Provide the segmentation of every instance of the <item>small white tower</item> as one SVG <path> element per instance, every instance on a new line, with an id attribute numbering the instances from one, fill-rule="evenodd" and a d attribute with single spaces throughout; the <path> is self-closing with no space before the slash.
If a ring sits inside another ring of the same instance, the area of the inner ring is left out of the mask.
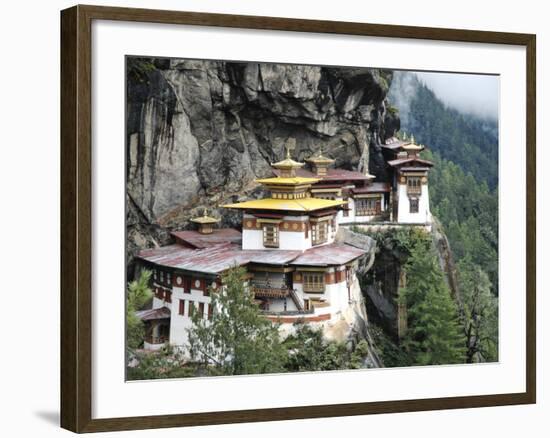
<path id="1" fill-rule="evenodd" d="M 424 148 L 424 146 L 415 144 L 413 135 L 408 142 L 402 144 L 396 159 L 387 163 L 394 169 L 394 202 L 397 202 L 397 213 L 396 220 L 400 223 L 423 224 L 429 225 L 432 221 L 429 204 L 428 173 L 433 164 L 432 162 L 420 158 L 419 154 Z"/>

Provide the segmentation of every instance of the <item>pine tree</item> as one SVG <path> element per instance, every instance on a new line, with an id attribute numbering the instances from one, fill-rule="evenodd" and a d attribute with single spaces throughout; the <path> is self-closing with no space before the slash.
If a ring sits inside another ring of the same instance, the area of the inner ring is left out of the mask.
<path id="1" fill-rule="evenodd" d="M 488 276 L 479 266 L 474 264 L 468 256 L 458 264 L 458 268 L 460 289 L 464 306 L 465 332 L 467 339 L 467 362 L 489 362 L 498 360 L 498 300 L 491 292 L 491 284 Z"/>
<path id="2" fill-rule="evenodd" d="M 192 359 L 203 364 L 210 373 L 221 375 L 255 374 L 282 371 L 284 358 L 286 353 L 280 340 L 277 326 L 262 316 L 251 292 L 245 284 L 245 269 L 236 267 L 227 271 L 222 277 L 223 287 L 216 291 L 210 288 L 211 304 L 213 311 L 210 319 L 206 319 L 196 311 L 193 315 L 193 325 L 189 330 L 189 352 Z"/>
<path id="3" fill-rule="evenodd" d="M 128 283 L 126 313 L 126 329 L 127 349 L 132 350 L 139 348 L 143 342 L 145 331 L 144 324 L 135 314 L 137 310 L 141 309 L 152 296 L 152 292 L 149 286 L 151 275 L 151 271 L 143 270 L 138 279 Z"/>
<path id="4" fill-rule="evenodd" d="M 403 341 L 403 346 L 408 353 L 413 363 L 417 365 L 465 363 L 465 348 L 466 342 L 458 318 L 457 307 L 444 280 L 441 270 L 432 252 L 427 250 L 421 245 L 417 245 L 412 251 L 406 266 L 407 284 L 399 298 L 406 303 L 408 311 L 408 331 Z"/>

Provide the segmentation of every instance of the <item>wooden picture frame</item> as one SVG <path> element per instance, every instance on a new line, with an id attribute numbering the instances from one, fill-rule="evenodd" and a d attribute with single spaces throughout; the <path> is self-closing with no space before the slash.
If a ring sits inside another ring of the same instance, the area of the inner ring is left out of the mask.
<path id="1" fill-rule="evenodd" d="M 536 35 L 526 34 L 310 20 L 282 18 L 87 6 L 76 6 L 61 12 L 61 426 L 74 432 L 90 432 L 265 421 L 447 409 L 535 403 L 536 399 L 536 258 L 536 219 L 535 95 L 536 89 L 535 66 Z M 373 402 L 169 415 L 92 419 L 92 271 L 91 267 L 92 229 L 92 158 L 91 153 L 92 115 L 91 66 L 92 20 L 106 20 L 302 32 L 481 43 L 524 46 L 526 50 L 526 143 L 527 147 L 526 276 L 526 392 L 519 393 Z"/>

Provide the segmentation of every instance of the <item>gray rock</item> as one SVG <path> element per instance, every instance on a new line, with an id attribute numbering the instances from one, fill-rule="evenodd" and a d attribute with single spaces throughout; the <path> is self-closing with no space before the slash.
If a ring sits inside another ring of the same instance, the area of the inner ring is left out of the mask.
<path id="1" fill-rule="evenodd" d="M 384 102 L 392 76 L 390 72 L 364 68 L 344 68 L 194 60 L 134 58 L 128 70 L 127 135 L 127 199 L 140 214 L 128 225 L 130 233 L 139 228 L 139 242 L 157 240 L 157 225 L 164 231 L 187 228 L 192 208 L 205 206 L 220 214 L 224 225 L 238 224 L 238 219 L 233 213 L 217 208 L 237 195 L 248 198 L 256 189 L 255 178 L 271 175 L 270 163 L 283 158 L 285 141 L 291 137 L 296 139 L 295 159 L 303 160 L 323 147 L 324 153 L 336 159 L 336 166 L 348 169 L 367 171 L 380 152 L 378 142 L 394 133 L 384 125 L 389 119 Z M 134 251 L 130 251 L 127 258 L 131 262 Z M 147 230 L 154 228 L 154 233 L 148 237 Z"/>

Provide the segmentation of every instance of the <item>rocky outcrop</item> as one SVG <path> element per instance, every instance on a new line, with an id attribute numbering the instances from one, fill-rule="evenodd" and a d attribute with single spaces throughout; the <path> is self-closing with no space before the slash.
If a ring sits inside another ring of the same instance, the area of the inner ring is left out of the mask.
<path id="1" fill-rule="evenodd" d="M 384 70 L 360 68 L 339 68 L 291 65 L 170 59 L 130 58 L 128 62 L 127 146 L 128 259 L 130 263 L 135 249 L 145 241 L 149 245 L 166 242 L 167 230 L 187 227 L 188 219 L 205 206 L 217 210 L 221 203 L 259 195 L 254 179 L 271 174 L 270 163 L 283 157 L 283 145 L 291 137 L 296 139 L 295 158 L 302 160 L 322 148 L 326 154 L 335 158 L 337 167 L 367 171 L 383 177 L 384 172 L 379 145 L 399 127 L 397 115 L 387 110 L 386 96 L 392 79 L 392 73 Z M 237 225 L 238 217 L 234 214 L 223 211 L 223 225 Z"/>
<path id="2" fill-rule="evenodd" d="M 399 312 L 397 300 L 400 288 L 406 283 L 405 268 L 409 255 L 408 251 L 397 235 L 399 227 L 376 233 L 376 250 L 373 255 L 375 262 L 370 269 L 359 272 L 359 278 L 362 290 L 366 298 L 365 302 L 369 319 L 384 330 L 389 335 L 397 339 L 399 331 Z M 456 275 L 456 269 L 448 240 L 437 218 L 433 217 L 431 231 L 425 231 L 431 242 L 431 248 L 438 261 L 452 296 L 461 309 L 461 298 Z M 407 226 L 400 229 L 406 230 Z"/>

